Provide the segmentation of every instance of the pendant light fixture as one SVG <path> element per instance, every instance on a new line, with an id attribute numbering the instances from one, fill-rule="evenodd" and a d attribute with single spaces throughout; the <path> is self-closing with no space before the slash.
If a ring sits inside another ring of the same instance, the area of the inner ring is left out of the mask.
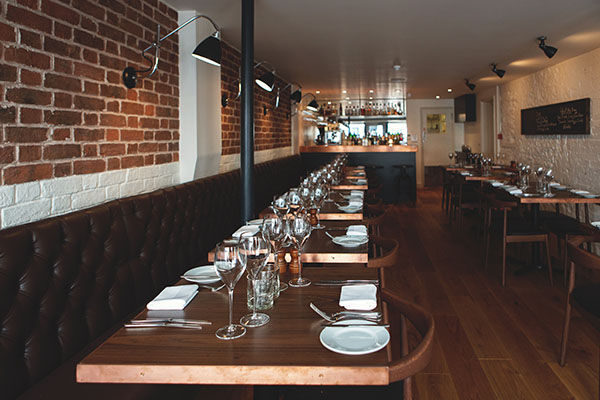
<path id="1" fill-rule="evenodd" d="M 547 39 L 546 36 L 541 36 L 537 38 L 539 42 L 538 46 L 545 54 L 549 59 L 553 57 L 556 53 L 558 50 L 557 48 L 546 44 L 545 41 Z"/>
<path id="2" fill-rule="evenodd" d="M 220 28 L 211 18 L 205 15 L 196 15 L 161 38 L 160 35 L 160 25 L 157 26 L 157 41 L 153 42 L 152 44 L 142 51 L 142 57 L 152 64 L 146 69 L 138 70 L 132 67 L 126 67 L 122 74 L 122 79 L 125 86 L 129 89 L 136 87 L 138 79 L 138 74 L 146 74 L 145 77 L 149 77 L 153 75 L 158 68 L 159 62 L 159 52 L 162 42 L 195 20 L 202 18 L 206 19 L 212 24 L 216 31 L 211 35 L 202 41 L 195 49 L 192 55 L 197 58 L 212 65 L 220 66 L 221 57 Z M 146 53 L 154 48 L 154 58 L 150 58 Z"/>
<path id="3" fill-rule="evenodd" d="M 319 105 L 317 101 L 316 102 L 316 97 L 315 95 L 311 93 L 308 93 L 303 96 L 302 96 L 301 100 L 309 96 L 313 98 L 313 100 L 309 102 L 305 109 L 315 112 L 319 110 Z"/>
<path id="4" fill-rule="evenodd" d="M 269 92 L 273 91 L 275 80 L 275 70 L 267 61 L 262 61 L 254 66 L 255 69 L 262 65 L 266 64 L 270 66 L 272 70 L 268 70 L 262 74 L 259 78 L 255 79 L 255 83 L 263 89 Z"/>
<path id="5" fill-rule="evenodd" d="M 492 71 L 493 72 L 500 78 L 501 78 L 505 75 L 506 71 L 502 69 L 498 69 L 496 63 L 492 63 L 490 66 Z"/>
<path id="6" fill-rule="evenodd" d="M 472 92 L 475 89 L 476 85 L 470 82 L 469 79 L 465 79 L 465 84 Z"/>

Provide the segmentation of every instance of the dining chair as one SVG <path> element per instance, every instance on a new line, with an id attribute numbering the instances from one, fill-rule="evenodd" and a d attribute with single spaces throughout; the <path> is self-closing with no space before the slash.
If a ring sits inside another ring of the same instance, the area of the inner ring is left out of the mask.
<path id="1" fill-rule="evenodd" d="M 450 212 L 449 220 L 451 224 L 455 219 L 458 223 L 458 227 L 462 230 L 463 226 L 465 210 L 479 210 L 481 206 L 481 200 L 474 190 L 474 186 L 466 181 L 462 175 L 454 173 L 451 179 Z"/>
<path id="2" fill-rule="evenodd" d="M 392 238 L 380 236 L 369 236 L 368 259 L 367 268 L 379 268 L 381 287 L 386 287 L 386 269 L 398 265 L 400 253 L 400 249 L 399 242 Z"/>
<path id="3" fill-rule="evenodd" d="M 579 247 L 585 242 L 592 243 L 600 243 L 600 234 L 596 233 L 595 235 L 576 238 L 567 242 L 567 249 L 568 259 L 570 263 L 565 312 L 559 362 L 561 366 L 565 366 L 572 307 L 575 304 L 578 310 L 600 331 L 600 281 L 595 281 L 587 282 L 577 285 L 576 280 L 576 268 L 581 268 L 593 271 L 597 274 L 600 274 L 600 256 Z"/>
<path id="4" fill-rule="evenodd" d="M 484 265 L 487 270 L 487 265 L 490 243 L 492 224 L 493 211 L 500 211 L 502 216 L 502 286 L 506 287 L 506 255 L 507 245 L 511 243 L 543 243 L 545 246 L 546 262 L 547 262 L 550 286 L 553 286 L 552 268 L 551 263 L 549 247 L 549 235 L 545 230 L 537 226 L 532 226 L 531 222 L 516 212 L 517 206 L 517 202 L 502 199 L 493 195 L 486 198 L 489 205 L 487 211 L 488 215 L 486 220 L 487 225 L 486 230 L 487 230 Z M 508 213 L 511 212 L 510 219 Z"/>

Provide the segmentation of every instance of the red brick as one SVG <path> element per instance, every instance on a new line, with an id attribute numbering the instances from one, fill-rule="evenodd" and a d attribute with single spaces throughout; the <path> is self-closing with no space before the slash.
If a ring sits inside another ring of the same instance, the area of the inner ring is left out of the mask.
<path id="1" fill-rule="evenodd" d="M 120 73 L 112 71 L 106 71 L 106 78 L 107 82 L 113 84 L 118 84 L 116 85 L 122 84 L 122 73 Z M 134 93 L 136 92 L 129 90 L 127 91 L 127 95 L 129 98 L 129 93 L 133 92 Z"/>
<path id="2" fill-rule="evenodd" d="M 42 142 L 47 140 L 48 132 L 48 128 L 42 128 L 22 127 L 5 127 L 5 138 L 7 142 L 22 143 Z"/>
<path id="3" fill-rule="evenodd" d="M 106 105 L 106 111 L 118 113 L 119 111 L 119 102 L 115 101 L 108 101 Z"/>
<path id="4" fill-rule="evenodd" d="M 147 116 L 154 116 L 155 114 L 155 106 L 153 105 L 146 105 L 144 109 L 144 114 Z"/>
<path id="5" fill-rule="evenodd" d="M 158 101 L 158 95 L 154 93 L 150 92 L 143 91 L 139 91 L 139 101 L 143 102 L 152 103 L 157 103 Z"/>
<path id="6" fill-rule="evenodd" d="M 99 120 L 98 115 L 94 114 L 85 114 L 84 117 L 84 124 L 88 126 L 92 126 L 97 125 Z"/>
<path id="7" fill-rule="evenodd" d="M 109 141 L 115 141 L 119 140 L 120 134 L 118 129 L 106 129 L 106 140 Z"/>
<path id="8" fill-rule="evenodd" d="M 59 178 L 57 177 L 61 177 L 73 175 L 71 162 L 67 162 L 65 163 L 59 163 L 54 165 L 54 177 Z"/>
<path id="9" fill-rule="evenodd" d="M 112 26 L 108 25 L 104 23 L 99 23 L 98 30 L 99 35 L 113 40 L 117 42 L 123 42 L 125 38 L 125 33 L 121 30 L 117 29 Z"/>
<path id="10" fill-rule="evenodd" d="M 143 131 L 139 130 L 130 130 L 122 129 L 121 132 L 121 138 L 119 138 L 123 141 L 140 141 L 144 140 L 144 135 Z"/>
<path id="11" fill-rule="evenodd" d="M 13 105 L 12 107 L 0 107 L 0 124 L 12 123 L 16 122 L 16 109 Z"/>
<path id="12" fill-rule="evenodd" d="M 71 108 L 72 104 L 72 95 L 65 93 L 60 93 L 56 92 L 58 93 L 54 93 L 54 104 L 56 107 L 67 108 Z"/>
<path id="13" fill-rule="evenodd" d="M 2 23 L 0 23 L 0 37 L 2 37 L 3 41 L 10 42 L 14 42 L 16 38 L 16 36 L 15 29 L 9 25 Z"/>
<path id="14" fill-rule="evenodd" d="M 103 140 L 105 136 L 105 131 L 102 129 L 100 129 L 76 128 L 75 130 L 74 137 L 75 141 L 81 141 L 86 142 Z"/>
<path id="15" fill-rule="evenodd" d="M 73 0 L 72 5 L 76 8 L 84 13 L 84 14 L 92 16 L 100 20 L 104 20 L 105 13 L 104 9 L 89 1 L 85 0 Z"/>
<path id="16" fill-rule="evenodd" d="M 20 80 L 22 84 L 33 86 L 40 86 L 42 82 L 42 77 L 41 73 L 36 72 L 24 69 L 21 69 Z"/>
<path id="17" fill-rule="evenodd" d="M 165 153 L 167 154 L 156 154 L 155 157 L 155 164 L 160 164 L 172 162 L 172 155 L 169 153 Z"/>
<path id="18" fill-rule="evenodd" d="M 39 7 L 38 0 L 17 0 L 17 3 L 33 10 L 39 10 Z"/>
<path id="19" fill-rule="evenodd" d="M 158 128 L 159 126 L 159 120 L 155 118 L 141 118 L 140 121 L 140 126 L 143 128 Z"/>
<path id="20" fill-rule="evenodd" d="M 44 84 L 45 87 L 58 89 L 75 92 L 81 92 L 81 80 L 73 78 L 48 73 L 45 77 Z"/>
<path id="21" fill-rule="evenodd" d="M 126 156 L 121 158 L 121 168 L 125 169 L 126 168 L 139 167 L 144 165 L 144 160 L 143 156 Z"/>
<path id="22" fill-rule="evenodd" d="M 42 109 L 37 109 L 21 107 L 20 112 L 20 123 L 25 124 L 36 124 L 42 122 Z"/>
<path id="23" fill-rule="evenodd" d="M 80 63 L 74 63 L 74 74 L 80 76 L 99 81 L 104 81 L 104 76 L 105 74 L 103 69 L 84 64 Z"/>
<path id="24" fill-rule="evenodd" d="M 131 101 L 137 101 L 138 99 L 138 92 L 135 90 L 128 90 L 127 93 L 127 99 Z"/>
<path id="25" fill-rule="evenodd" d="M 80 125 L 82 120 L 82 113 L 79 111 L 44 111 L 44 121 L 50 124 L 57 125 Z"/>
<path id="26" fill-rule="evenodd" d="M 144 165 L 153 165 L 154 163 L 154 156 L 152 155 L 147 155 L 145 156 L 144 157 Z"/>
<path id="27" fill-rule="evenodd" d="M 127 146 L 127 154 L 137 154 L 138 152 L 138 147 L 139 147 L 137 143 L 128 143 Z"/>
<path id="28" fill-rule="evenodd" d="M 99 95 L 99 84 L 88 81 L 84 82 L 84 93 L 88 95 Z"/>
<path id="29" fill-rule="evenodd" d="M 116 157 L 112 157 L 114 158 L 108 158 L 107 162 L 108 166 L 107 170 L 111 170 L 120 169 L 120 159 Z"/>
<path id="30" fill-rule="evenodd" d="M 17 78 L 17 68 L 13 66 L 2 64 L 0 64 L 0 81 L 15 82 L 16 82 Z"/>
<path id="31" fill-rule="evenodd" d="M 96 51 L 88 49 L 83 49 L 83 59 L 88 62 L 93 64 L 97 64 L 98 62 L 98 54 Z"/>
<path id="32" fill-rule="evenodd" d="M 144 113 L 144 106 L 138 103 L 128 102 L 123 101 L 122 103 L 121 101 L 121 112 L 126 114 L 130 114 L 143 115 Z"/>
<path id="33" fill-rule="evenodd" d="M 27 49 L 10 47 L 5 49 L 5 61 L 13 62 L 41 69 L 49 69 L 50 65 L 50 57 L 44 54 L 33 51 Z"/>
<path id="34" fill-rule="evenodd" d="M 56 145 L 48 145 L 43 148 L 43 158 L 46 160 L 52 160 L 61 159 L 76 158 L 81 156 L 81 146 L 77 144 L 58 144 Z"/>
<path id="35" fill-rule="evenodd" d="M 42 146 L 19 146 L 18 150 L 19 154 L 19 162 L 28 162 L 37 161 L 41 159 L 42 150 Z"/>
<path id="36" fill-rule="evenodd" d="M 52 134 L 52 140 L 56 141 L 60 141 L 65 140 L 71 137 L 71 130 L 67 128 L 54 128 Z"/>
<path id="37" fill-rule="evenodd" d="M 64 21 L 71 25 L 78 25 L 80 18 L 78 13 L 72 9 L 55 2 L 47 0 L 42 0 L 42 10 L 45 14 Z"/>
<path id="38" fill-rule="evenodd" d="M 106 42 L 106 47 L 105 51 L 108 53 L 116 55 L 118 54 L 118 45 L 113 41 L 107 39 Z"/>
<path id="39" fill-rule="evenodd" d="M 81 47 L 67 43 L 62 41 L 56 40 L 50 37 L 45 37 L 44 44 L 44 50 L 48 52 L 67 57 L 75 59 L 81 59 Z"/>
<path id="40" fill-rule="evenodd" d="M 47 33 L 51 33 L 52 27 L 52 23 L 50 19 L 46 17 L 36 14 L 28 10 L 8 4 L 7 13 L 6 18 L 9 20 L 21 25 L 27 26 L 35 30 L 39 30 Z"/>
<path id="41" fill-rule="evenodd" d="M 77 29 L 75 29 L 74 34 L 74 41 L 82 45 L 94 48 L 98 50 L 104 50 L 104 40 L 85 31 Z"/>
<path id="42" fill-rule="evenodd" d="M 58 57 L 54 57 L 54 71 L 71 75 L 73 74 L 74 67 L 72 61 Z"/>
<path id="43" fill-rule="evenodd" d="M 35 164 L 33 165 L 17 166 L 5 168 L 3 172 L 3 182 L 7 185 L 28 182 L 38 180 L 47 179 L 52 177 L 52 164 Z"/>
<path id="44" fill-rule="evenodd" d="M 100 124 L 104 126 L 121 127 L 125 126 L 126 124 L 126 119 L 124 116 L 115 114 L 106 114 L 102 113 L 100 117 Z"/>
<path id="45" fill-rule="evenodd" d="M 90 144 L 86 144 L 83 148 L 83 153 L 84 157 L 97 157 L 98 154 L 97 145 Z"/>
<path id="46" fill-rule="evenodd" d="M 112 85 L 101 85 L 101 90 L 100 92 L 103 97 L 110 97 L 124 99 L 126 96 L 126 91 L 124 87 Z"/>
<path id="47" fill-rule="evenodd" d="M 54 36 L 55 36 L 62 39 L 71 40 L 73 36 L 73 28 L 70 27 L 55 20 L 54 25 Z"/>
<path id="48" fill-rule="evenodd" d="M 85 174 L 101 172 L 105 171 L 106 167 L 106 164 L 105 160 L 75 160 L 73 164 L 73 171 L 75 175 L 81 174 Z"/>
<path id="49" fill-rule="evenodd" d="M 155 140 L 171 140 L 172 138 L 172 136 L 170 131 L 157 131 L 154 136 Z"/>
<path id="50" fill-rule="evenodd" d="M 82 16 L 81 21 L 81 27 L 84 29 L 93 33 L 97 32 L 97 24 L 91 19 L 85 16 Z"/>
<path id="51" fill-rule="evenodd" d="M 138 117 L 131 116 L 127 118 L 127 126 L 130 128 L 138 128 L 139 126 L 139 122 Z"/>
<path id="52" fill-rule="evenodd" d="M 105 156 L 113 156 L 125 154 L 125 144 L 111 143 L 107 143 L 109 144 L 100 144 L 100 155 Z"/>
<path id="53" fill-rule="evenodd" d="M 99 111 L 103 111 L 105 107 L 105 103 L 104 100 L 90 97 L 80 96 L 75 96 L 74 101 L 74 106 L 79 109 L 92 110 Z"/>
<path id="54" fill-rule="evenodd" d="M 140 152 L 145 153 L 155 152 L 158 151 L 158 145 L 156 142 L 152 142 L 148 143 L 149 142 L 145 142 L 139 144 L 138 148 Z"/>
<path id="55" fill-rule="evenodd" d="M 12 163 L 15 159 L 15 147 L 13 146 L 4 146 L 0 147 L 0 164 L 7 164 Z"/>

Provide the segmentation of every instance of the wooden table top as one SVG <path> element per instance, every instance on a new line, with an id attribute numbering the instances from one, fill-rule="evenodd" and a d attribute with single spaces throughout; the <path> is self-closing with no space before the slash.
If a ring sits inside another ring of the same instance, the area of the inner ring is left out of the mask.
<path id="1" fill-rule="evenodd" d="M 339 209 L 335 203 L 336 202 L 339 204 L 347 204 L 347 200 L 340 197 L 335 196 L 331 196 L 334 201 L 330 201 L 324 202 L 319 215 L 320 220 L 342 220 L 361 221 L 363 218 L 363 211 L 362 209 L 354 213 L 347 213 Z"/>
<path id="2" fill-rule="evenodd" d="M 331 188 L 333 190 L 367 190 L 368 188 L 368 184 L 360 185 L 354 184 L 350 182 L 346 181 L 336 185 L 332 185 Z"/>
<path id="3" fill-rule="evenodd" d="M 512 195 L 504 190 L 499 188 L 495 188 L 496 190 L 506 194 L 506 195 L 518 200 L 521 204 L 600 204 L 600 197 L 592 198 L 588 198 L 572 193 L 567 190 L 559 190 L 553 189 L 552 191 L 553 197 L 533 196 L 527 197 L 516 195 Z"/>
<path id="4" fill-rule="evenodd" d="M 309 146 L 300 146 L 300 153 L 352 153 L 356 152 L 375 153 L 379 153 L 383 152 L 387 153 L 392 152 L 417 152 L 419 148 L 415 145 L 370 145 L 366 146 L 358 145 L 313 145 Z"/>
<path id="5" fill-rule="evenodd" d="M 323 320 L 309 308 L 309 303 L 314 302 L 328 312 L 339 310 L 338 302 L 340 288 L 313 285 L 303 288 L 291 288 L 282 292 L 273 309 L 268 311 L 272 321 L 262 327 L 248 329 L 244 336 L 235 340 L 225 341 L 216 338 L 214 332 L 228 322 L 227 291 L 213 292 L 201 290 L 184 311 L 178 311 L 175 317 L 208 320 L 213 324 L 201 330 L 169 328 L 120 329 L 86 357 L 77 365 L 76 380 L 82 383 L 141 383 L 255 385 L 387 385 L 389 381 L 388 356 L 390 347 L 368 355 L 356 356 L 341 355 L 325 349 L 319 341 Z M 361 267 L 333 267 L 329 268 L 306 268 L 304 274 L 313 281 L 325 279 L 377 279 L 377 271 Z M 234 321 L 247 313 L 244 276 L 236 287 L 234 301 Z M 151 317 L 171 317 L 173 312 L 155 312 Z M 136 318 L 145 318 L 148 313 L 145 309 Z"/>

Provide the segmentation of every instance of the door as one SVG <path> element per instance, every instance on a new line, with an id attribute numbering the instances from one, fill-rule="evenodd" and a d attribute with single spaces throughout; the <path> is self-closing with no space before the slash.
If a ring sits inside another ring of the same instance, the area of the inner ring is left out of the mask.
<path id="1" fill-rule="evenodd" d="M 447 165 L 450 161 L 448 155 L 449 153 L 454 151 L 454 136 L 453 127 L 454 123 L 453 108 L 421 108 L 421 146 L 423 150 L 423 163 L 424 167 L 431 166 Z"/>

